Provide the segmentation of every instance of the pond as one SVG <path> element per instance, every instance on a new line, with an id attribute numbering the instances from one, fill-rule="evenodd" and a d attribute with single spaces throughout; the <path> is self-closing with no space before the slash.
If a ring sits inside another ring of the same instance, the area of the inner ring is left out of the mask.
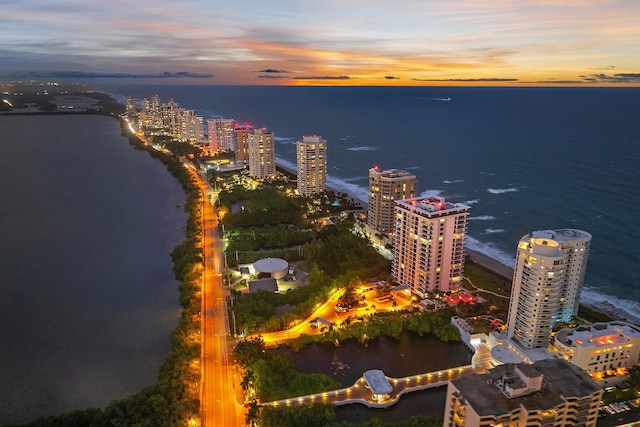
<path id="1" fill-rule="evenodd" d="M 410 332 L 403 332 L 397 340 L 389 337 L 383 337 L 370 341 L 366 347 L 354 340 L 343 341 L 338 347 L 328 344 L 312 344 L 297 352 L 287 347 L 280 347 L 279 351 L 289 354 L 298 371 L 309 373 L 320 373 L 333 377 L 345 387 L 350 386 L 369 369 L 380 369 L 389 377 L 402 377 L 470 364 L 472 355 L 462 342 L 443 342 L 431 335 L 422 337 Z M 401 397 L 398 403 L 387 409 L 371 409 L 359 404 L 337 407 L 338 420 L 357 422 L 369 418 L 379 418 L 389 422 L 399 421 L 418 415 L 434 415 L 442 417 L 444 410 L 446 387 L 434 390 L 415 392 Z"/>

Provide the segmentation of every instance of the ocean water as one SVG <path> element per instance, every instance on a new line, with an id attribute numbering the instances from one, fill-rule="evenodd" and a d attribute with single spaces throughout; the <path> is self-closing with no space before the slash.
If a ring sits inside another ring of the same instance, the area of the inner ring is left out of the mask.
<path id="1" fill-rule="evenodd" d="M 170 348 L 170 336 L 180 316 L 178 284 L 173 277 L 170 251 L 184 239 L 185 212 L 181 207 L 186 199 L 181 186 L 164 165 L 143 151 L 135 150 L 121 134 L 118 121 L 104 116 L 0 116 L 0 292 L 0 425 L 29 422 L 37 418 L 90 407 L 104 407 L 113 400 L 126 398 L 154 382 Z"/>
<path id="2" fill-rule="evenodd" d="M 164 101 L 171 98 L 205 118 L 224 117 L 272 130 L 276 138 L 276 157 L 283 166 L 295 167 L 295 141 L 305 135 L 318 134 L 328 141 L 329 179 L 330 186 L 367 201 L 368 169 L 374 166 L 405 169 L 418 176 L 421 195 L 438 194 L 453 202 L 464 202 L 471 206 L 467 245 L 513 267 L 517 242 L 523 235 L 538 229 L 577 228 L 591 233 L 593 237 L 582 301 L 595 305 L 608 303 L 640 318 L 640 288 L 636 283 L 636 269 L 640 264 L 640 211 L 640 88 L 503 88 L 439 87 L 302 87 L 135 85 L 99 84 L 94 87 L 120 97 L 149 98 L 158 93 Z"/>

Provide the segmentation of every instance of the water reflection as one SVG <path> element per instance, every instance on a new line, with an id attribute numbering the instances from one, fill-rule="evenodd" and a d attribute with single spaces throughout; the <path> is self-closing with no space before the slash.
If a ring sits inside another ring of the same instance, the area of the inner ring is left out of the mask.
<path id="1" fill-rule="evenodd" d="M 461 342 L 451 343 L 443 342 L 432 336 L 421 337 L 409 332 L 403 332 L 398 340 L 386 337 L 382 337 L 374 341 L 370 341 L 366 347 L 353 340 L 341 343 L 339 347 L 329 344 L 313 344 L 298 352 L 282 346 L 280 350 L 290 355 L 297 369 L 307 373 L 320 373 L 333 377 L 345 387 L 350 386 L 369 369 L 380 369 L 389 377 L 402 377 L 469 364 L 471 360 L 471 353 Z M 388 421 L 398 421 L 417 415 L 431 415 L 442 416 L 445 400 L 445 387 L 437 390 L 414 392 L 402 397 L 396 405 L 386 409 L 371 409 L 361 405 L 349 405 L 336 408 L 339 421 L 359 421 L 363 419 L 376 417 Z"/>

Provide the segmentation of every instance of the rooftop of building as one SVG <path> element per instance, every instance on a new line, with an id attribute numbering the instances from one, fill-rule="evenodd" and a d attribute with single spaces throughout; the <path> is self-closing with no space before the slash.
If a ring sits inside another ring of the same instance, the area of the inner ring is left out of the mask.
<path id="1" fill-rule="evenodd" d="M 254 293 L 259 291 L 274 292 L 278 292 L 278 286 L 276 278 L 264 278 L 262 279 L 250 280 L 248 283 L 250 293 Z"/>
<path id="2" fill-rule="evenodd" d="M 373 394 L 389 394 L 393 389 L 382 370 L 367 370 L 363 375 L 367 383 Z"/>
<path id="3" fill-rule="evenodd" d="M 592 236 L 588 233 L 584 231 L 576 229 L 558 229 L 556 230 L 540 230 L 534 231 L 528 236 L 534 239 L 548 239 L 553 240 L 558 242 L 562 242 L 571 241 L 579 239 L 586 239 L 590 240 Z"/>
<path id="4" fill-rule="evenodd" d="M 602 346 L 609 346 L 609 345 L 626 343 L 632 338 L 640 337 L 640 327 L 626 322 L 616 321 L 610 322 L 600 322 L 589 325 L 582 325 L 575 328 L 568 328 L 560 330 L 555 336 L 556 340 L 565 345 L 575 347 Z"/>
<path id="5" fill-rule="evenodd" d="M 544 348 L 525 349 L 514 339 L 510 339 L 507 335 L 506 331 L 501 332 L 495 331 L 488 334 L 488 340 L 492 356 L 497 362 L 505 364 L 512 363 L 519 363 L 526 362 L 531 363 L 545 359 L 549 359 L 554 357 L 549 351 Z"/>
<path id="6" fill-rule="evenodd" d="M 498 416 L 515 411 L 521 407 L 528 411 L 543 410 L 554 408 L 564 403 L 567 398 L 576 397 L 580 398 L 593 394 L 601 389 L 590 376 L 585 373 L 579 368 L 563 360 L 557 359 L 540 360 L 533 365 L 512 364 L 500 365 L 483 374 L 474 374 L 462 377 L 451 381 L 469 404 L 480 416 Z M 520 369 L 521 373 L 526 375 L 543 376 L 543 383 L 541 389 L 524 395 L 508 398 L 497 385 L 504 384 L 505 379 L 511 381 L 518 377 L 516 369 Z"/>
<path id="7" fill-rule="evenodd" d="M 396 201 L 397 204 L 411 210 L 418 210 L 430 214 L 432 213 L 437 214 L 447 213 L 462 210 L 468 210 L 469 206 L 459 203 L 455 203 L 447 202 L 443 197 L 437 196 L 431 196 L 429 197 L 418 197 L 400 200 Z"/>
<path id="8" fill-rule="evenodd" d="M 370 169 L 372 170 L 384 178 L 399 178 L 414 177 L 416 176 L 407 171 L 398 169 L 394 169 L 380 170 L 377 166 Z"/>

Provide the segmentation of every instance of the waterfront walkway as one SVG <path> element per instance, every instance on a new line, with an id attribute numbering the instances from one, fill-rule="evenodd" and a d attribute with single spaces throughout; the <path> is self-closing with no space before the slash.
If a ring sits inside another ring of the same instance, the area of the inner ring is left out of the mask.
<path id="1" fill-rule="evenodd" d="M 375 398 L 364 377 L 359 378 L 351 387 L 303 396 L 289 398 L 276 401 L 259 403 L 263 406 L 300 405 L 306 404 L 308 405 L 318 402 L 339 406 L 356 403 L 365 405 L 372 408 L 386 408 L 396 403 L 402 395 L 411 392 L 444 386 L 449 381 L 474 372 L 472 364 L 459 367 L 401 378 L 386 377 L 393 390 L 388 396 L 381 400 Z"/>

